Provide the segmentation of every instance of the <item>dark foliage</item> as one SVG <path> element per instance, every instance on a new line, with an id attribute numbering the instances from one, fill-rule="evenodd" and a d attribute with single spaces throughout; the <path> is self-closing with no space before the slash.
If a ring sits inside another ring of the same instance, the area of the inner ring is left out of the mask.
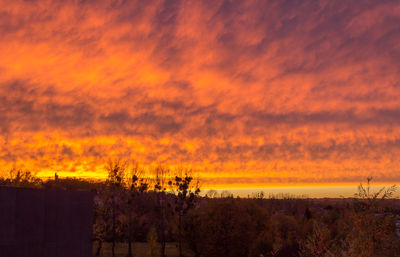
<path id="1" fill-rule="evenodd" d="M 186 172 L 169 177 L 169 169 L 159 166 L 154 181 L 145 178 L 141 169 L 137 165 L 130 169 L 122 162 L 110 162 L 107 168 L 109 175 L 106 181 L 97 181 L 72 178 L 59 178 L 56 174 L 53 179 L 41 180 L 28 171 L 12 170 L 6 178 L 0 178 L 0 186 L 52 188 L 71 190 L 89 190 L 95 192 L 94 239 L 97 243 L 95 256 L 101 256 L 102 242 L 110 242 L 114 248 L 117 243 L 126 242 L 130 245 L 126 256 L 135 256 L 132 242 L 148 242 L 151 246 L 150 256 L 157 254 L 165 256 L 165 242 L 178 242 L 180 256 L 185 252 L 191 251 L 193 257 L 270 257 L 274 256 L 287 257 L 354 257 L 358 256 L 373 257 L 391 257 L 400 256 L 400 200 L 390 198 L 396 188 L 391 187 L 372 192 L 369 178 L 366 186 L 360 185 L 354 198 L 342 199 L 310 199 L 294 198 L 289 196 L 265 198 L 264 194 L 259 193 L 253 198 L 233 198 L 228 192 L 218 197 L 214 193 L 204 197 L 199 196 L 199 187 Z M 158 241 L 161 246 L 161 251 L 156 250 L 154 244 Z"/>

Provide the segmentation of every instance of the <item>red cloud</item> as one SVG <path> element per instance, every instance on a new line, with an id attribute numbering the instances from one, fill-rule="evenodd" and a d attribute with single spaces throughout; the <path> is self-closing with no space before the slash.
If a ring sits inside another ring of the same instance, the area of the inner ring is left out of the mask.
<path id="1" fill-rule="evenodd" d="M 182 1 L 44 1 L 0 1 L 2 8 L 0 15 L 0 161 L 5 167 L 18 166 L 47 171 L 67 171 L 77 175 L 103 176 L 102 165 L 108 157 L 132 158 L 148 165 L 158 163 L 190 165 L 205 177 L 217 177 L 229 184 L 241 181 L 245 184 L 268 183 L 346 182 L 346 176 L 355 179 L 369 175 L 376 175 L 387 181 L 397 181 L 399 145 L 400 106 L 399 73 L 400 49 L 398 45 L 400 31 L 399 4 L 395 1 L 373 1 L 340 3 L 320 1 L 276 2 L 247 1 L 243 2 L 215 1 L 190 2 Z"/>

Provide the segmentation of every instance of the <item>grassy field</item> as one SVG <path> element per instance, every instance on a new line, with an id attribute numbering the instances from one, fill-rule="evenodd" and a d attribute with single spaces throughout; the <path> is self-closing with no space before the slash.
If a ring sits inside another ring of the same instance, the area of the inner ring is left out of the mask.
<path id="1" fill-rule="evenodd" d="M 132 250 L 133 254 L 134 257 L 146 257 L 148 256 L 149 248 L 147 243 L 134 243 L 133 246 Z M 166 253 L 167 257 L 178 257 L 178 251 L 177 244 L 175 243 L 167 243 L 166 246 Z M 127 255 L 127 251 L 128 247 L 126 243 L 118 243 L 116 246 L 116 257 L 126 257 Z M 109 243 L 104 243 L 103 246 L 101 254 L 102 257 L 110 257 L 112 256 L 111 251 L 111 244 Z M 186 250 L 184 252 L 185 257 L 192 257 L 193 255 L 190 251 Z M 94 243 L 93 248 L 93 254 L 94 254 L 97 248 L 97 243 Z M 159 250 L 158 248 L 158 252 L 157 256 L 159 256 Z"/>

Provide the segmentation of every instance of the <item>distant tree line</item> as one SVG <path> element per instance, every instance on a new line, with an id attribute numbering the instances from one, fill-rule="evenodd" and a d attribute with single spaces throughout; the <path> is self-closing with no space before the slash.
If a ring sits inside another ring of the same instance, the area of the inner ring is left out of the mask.
<path id="1" fill-rule="evenodd" d="M 105 181 L 96 181 L 71 178 L 59 178 L 56 174 L 53 179 L 42 180 L 28 172 L 12 170 L 7 177 L 0 178 L 0 185 L 23 187 L 53 188 L 75 190 L 92 190 L 95 194 L 94 230 L 95 244 L 95 256 L 102 256 L 103 243 L 111 244 L 112 256 L 114 257 L 116 245 L 123 242 L 128 245 L 126 256 L 135 256 L 134 242 L 148 242 L 149 248 L 148 256 L 166 257 L 166 242 L 176 242 L 179 256 L 208 257 L 270 257 L 274 256 L 287 257 L 354 257 L 358 256 L 371 257 L 383 257 L 400 256 L 400 217 L 399 200 L 392 198 L 396 187 L 391 187 L 372 192 L 369 177 L 366 185 L 360 184 L 354 198 L 317 200 L 318 199 L 297 198 L 289 196 L 279 198 L 267 197 L 262 193 L 255 194 L 250 198 L 238 198 L 225 191 L 220 195 L 211 189 L 205 196 L 200 196 L 200 187 L 198 181 L 194 179 L 190 170 L 184 169 L 171 170 L 163 166 L 156 167 L 150 176 L 137 164 L 129 166 L 122 161 L 110 161 L 106 166 L 108 176 Z"/>

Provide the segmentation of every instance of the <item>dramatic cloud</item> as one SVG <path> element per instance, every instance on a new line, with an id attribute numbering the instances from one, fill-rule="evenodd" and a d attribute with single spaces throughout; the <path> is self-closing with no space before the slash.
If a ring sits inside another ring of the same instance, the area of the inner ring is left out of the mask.
<path id="1" fill-rule="evenodd" d="M 109 157 L 136 160 L 145 165 L 165 164 L 191 166 L 209 184 L 250 186 L 276 183 L 341 183 L 359 181 L 371 174 L 381 181 L 400 182 L 400 3 L 394 0 L 336 1 L 214 1 L 125 1 L 121 0 L 85 1 L 0 1 L 0 163 L 5 170 L 11 167 L 32 169 L 45 176 L 55 171 L 68 175 L 105 177 L 103 166 Z"/>

